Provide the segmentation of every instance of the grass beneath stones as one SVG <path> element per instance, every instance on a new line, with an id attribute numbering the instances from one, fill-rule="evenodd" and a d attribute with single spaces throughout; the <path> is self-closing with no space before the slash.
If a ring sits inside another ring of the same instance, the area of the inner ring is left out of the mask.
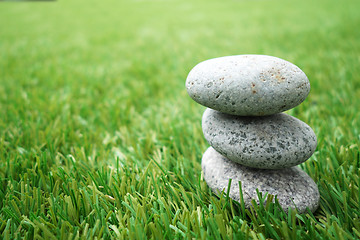
<path id="1" fill-rule="evenodd" d="M 96 1 L 60 1 L 49 3 L 0 3 L 0 239 L 120 239 L 205 238 L 224 239 L 345 239 L 360 238 L 360 112 L 360 30 L 359 1 L 231 1 Z M 290 61 L 302 68 L 310 79 L 312 90 L 305 102 L 288 113 L 308 123 L 318 136 L 318 146 L 314 155 L 301 166 L 317 183 L 321 194 L 320 208 L 314 213 L 298 214 L 295 210 L 285 214 L 275 201 L 247 210 L 224 195 L 219 198 L 211 192 L 201 176 L 200 158 L 208 145 L 202 136 L 201 117 L 204 108 L 188 98 L 184 85 L 187 74 L 196 63 L 209 58 L 246 53 L 273 55 Z"/>

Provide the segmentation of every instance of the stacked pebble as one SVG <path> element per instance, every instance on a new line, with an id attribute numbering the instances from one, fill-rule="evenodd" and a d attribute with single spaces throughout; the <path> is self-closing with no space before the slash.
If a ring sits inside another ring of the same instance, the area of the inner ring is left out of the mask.
<path id="1" fill-rule="evenodd" d="M 213 192 L 226 190 L 230 178 L 233 183 L 229 191 L 229 196 L 240 202 L 239 186 L 237 182 L 241 180 L 244 203 L 248 209 L 251 205 L 252 198 L 258 202 L 256 190 L 277 196 L 279 202 L 285 210 L 296 207 L 300 213 L 306 212 L 308 207 L 313 213 L 318 206 L 320 195 L 316 184 L 306 173 L 296 166 L 309 158 L 315 150 L 317 143 L 316 137 L 312 129 L 305 123 L 282 112 L 292 108 L 304 101 L 310 90 L 310 83 L 303 71 L 293 64 L 284 60 L 274 57 L 261 55 L 238 55 L 211 59 L 200 63 L 191 70 L 186 81 L 186 86 L 188 93 L 193 100 L 207 107 L 202 118 L 202 125 L 204 136 L 211 146 L 204 154 L 202 160 L 202 168 L 205 180 Z"/>

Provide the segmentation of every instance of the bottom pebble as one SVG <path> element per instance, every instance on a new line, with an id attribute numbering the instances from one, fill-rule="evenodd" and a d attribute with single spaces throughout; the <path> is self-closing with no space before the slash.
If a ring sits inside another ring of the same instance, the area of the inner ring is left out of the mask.
<path id="1" fill-rule="evenodd" d="M 316 184 L 304 171 L 297 167 L 273 170 L 252 168 L 246 167 L 227 159 L 210 146 L 204 154 L 202 160 L 202 168 L 205 180 L 209 186 L 214 192 L 227 190 L 229 179 L 233 180 L 230 188 L 229 195 L 232 199 L 240 202 L 239 186 L 238 182 L 241 181 L 245 207 L 248 208 L 251 206 L 251 200 L 254 199 L 259 203 L 257 196 L 256 189 L 263 193 L 263 197 L 266 192 L 269 194 L 276 195 L 280 204 L 285 211 L 290 207 L 297 208 L 300 213 L 307 212 L 308 207 L 313 213 L 317 208 L 319 204 L 320 195 Z"/>

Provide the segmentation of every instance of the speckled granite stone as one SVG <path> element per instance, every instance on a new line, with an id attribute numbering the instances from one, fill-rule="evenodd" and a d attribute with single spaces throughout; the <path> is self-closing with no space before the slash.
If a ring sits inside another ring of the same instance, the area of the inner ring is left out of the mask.
<path id="1" fill-rule="evenodd" d="M 233 162 L 227 159 L 210 147 L 204 154 L 202 160 L 202 168 L 205 180 L 210 188 L 215 192 L 227 189 L 229 179 L 232 179 L 232 184 L 230 189 L 229 196 L 236 201 L 240 201 L 239 187 L 238 182 L 242 181 L 242 188 L 245 207 L 249 208 L 251 204 L 251 200 L 254 199 L 258 202 L 256 190 L 257 189 L 264 194 L 267 192 L 273 195 L 277 195 L 280 204 L 286 212 L 289 207 L 294 208 L 295 205 L 301 214 L 305 212 L 307 207 L 313 212 L 317 209 L 319 202 L 320 195 L 316 184 L 304 171 L 297 167 L 278 170 L 269 170 L 249 168 Z"/>
<path id="2" fill-rule="evenodd" d="M 310 84 L 308 78 L 302 70 L 290 62 L 275 57 L 262 55 L 239 55 L 216 58 L 204 61 L 195 66 L 190 72 L 186 81 L 186 86 L 188 93 L 193 100 L 207 107 L 229 114 L 244 116 L 258 116 L 269 115 L 285 111 L 294 107 L 301 103 L 307 96 L 310 90 Z"/>
<path id="3" fill-rule="evenodd" d="M 204 112 L 202 120 L 202 127 L 204 135 L 209 144 L 224 156 L 231 160 L 246 166 L 265 169 L 276 169 L 289 167 L 297 165 L 305 161 L 312 155 L 316 148 L 317 143 L 316 136 L 312 129 L 306 124 L 298 119 L 284 113 L 280 113 L 269 116 L 257 117 L 248 117 L 236 116 L 222 113 L 208 108 Z"/>

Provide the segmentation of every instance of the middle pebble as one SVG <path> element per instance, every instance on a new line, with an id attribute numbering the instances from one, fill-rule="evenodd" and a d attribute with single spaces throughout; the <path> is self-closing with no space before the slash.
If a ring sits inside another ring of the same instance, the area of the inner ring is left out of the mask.
<path id="1" fill-rule="evenodd" d="M 289 115 L 282 113 L 261 117 L 244 117 L 225 114 L 208 108 L 205 111 L 202 120 L 202 127 L 204 135 L 209 144 L 220 153 L 229 159 L 245 166 L 266 169 L 274 169 L 285 168 L 297 165 L 307 160 L 314 152 L 316 148 L 317 142 L 315 134 L 311 128 L 305 123 Z"/>

